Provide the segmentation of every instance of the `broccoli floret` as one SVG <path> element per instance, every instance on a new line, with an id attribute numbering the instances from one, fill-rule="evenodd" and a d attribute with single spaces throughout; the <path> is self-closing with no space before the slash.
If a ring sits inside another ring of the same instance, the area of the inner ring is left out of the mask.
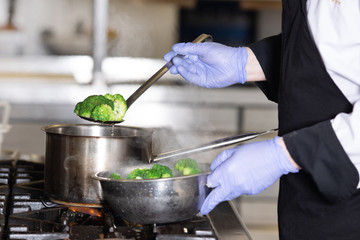
<path id="1" fill-rule="evenodd" d="M 143 179 L 156 179 L 161 178 L 162 175 L 161 172 L 151 169 L 146 169 L 148 170 L 144 172 Z"/>
<path id="2" fill-rule="evenodd" d="M 181 172 L 181 174 L 185 176 L 190 175 L 202 173 L 202 171 L 195 160 L 188 158 L 184 158 L 186 159 L 182 159 L 178 160 L 175 166 L 175 170 L 177 170 Z"/>
<path id="3" fill-rule="evenodd" d="M 142 169 L 138 168 L 132 171 L 127 177 L 128 180 L 137 179 L 153 179 L 162 178 L 173 177 L 173 175 L 172 170 L 168 167 L 163 165 L 157 164 L 156 164 L 150 169 L 145 169 L 147 168 Z"/>
<path id="4" fill-rule="evenodd" d="M 138 168 L 134 170 L 129 173 L 127 177 L 128 180 L 137 179 L 144 179 L 144 176 L 148 170 L 149 169 L 142 169 Z"/>
<path id="5" fill-rule="evenodd" d="M 103 104 L 102 105 L 96 106 L 93 110 L 91 114 L 91 118 L 93 118 L 93 119 L 105 122 L 106 121 L 111 121 L 115 120 L 115 114 L 113 110 L 109 105 Z"/>
<path id="6" fill-rule="evenodd" d="M 118 121 L 122 120 L 125 115 L 125 114 L 127 110 L 127 104 L 125 100 L 122 95 L 118 94 L 114 94 L 116 95 L 113 95 L 114 99 L 114 104 L 115 120 Z"/>
<path id="7" fill-rule="evenodd" d="M 182 175 L 186 176 L 191 175 L 202 173 L 202 170 L 199 168 L 195 168 L 185 167 L 182 173 Z"/>
<path id="8" fill-rule="evenodd" d="M 92 95 L 88 97 L 82 102 L 77 103 L 75 107 L 74 112 L 78 115 L 83 117 L 92 118 L 96 120 L 104 122 L 109 121 L 118 121 L 122 120 L 127 110 L 127 105 L 125 99 L 119 94 L 115 94 L 113 95 L 108 93 L 104 95 Z"/>
<path id="9" fill-rule="evenodd" d="M 81 116 L 90 118 L 92 113 L 92 112 L 96 106 L 103 105 L 103 104 L 108 105 L 113 109 L 114 109 L 114 103 L 108 99 L 101 95 L 92 95 L 88 97 L 82 102 L 79 102 L 76 106 L 74 112 Z"/>
<path id="10" fill-rule="evenodd" d="M 108 93 L 104 95 L 104 97 L 112 101 L 113 103 L 115 99 L 114 95 Z"/>
<path id="11" fill-rule="evenodd" d="M 173 173 L 171 169 L 168 167 L 163 165 L 157 164 L 155 164 L 151 169 L 150 173 L 151 172 L 153 172 L 160 176 L 159 178 L 164 178 L 173 177 Z"/>
<path id="12" fill-rule="evenodd" d="M 122 179 L 120 175 L 114 172 L 115 173 L 112 173 L 109 177 L 109 178 L 114 179 L 120 179 L 118 180 Z"/>
<path id="13" fill-rule="evenodd" d="M 82 103 L 83 102 L 80 102 L 76 104 L 74 111 L 77 115 L 80 115 L 80 110 Z"/>

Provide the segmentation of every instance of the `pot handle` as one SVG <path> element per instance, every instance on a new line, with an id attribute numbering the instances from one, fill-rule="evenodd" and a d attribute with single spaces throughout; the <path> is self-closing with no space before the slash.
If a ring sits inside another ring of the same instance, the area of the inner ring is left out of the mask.
<path id="1" fill-rule="evenodd" d="M 168 62 L 159 70 L 151 77 L 138 88 L 126 101 L 127 105 L 127 108 L 129 108 L 141 95 L 159 79 L 173 66 L 172 60 Z M 196 39 L 191 42 L 195 43 L 198 43 L 212 41 L 212 36 L 210 35 L 204 34 L 199 35 Z M 185 56 L 179 55 L 174 56 L 177 57 L 183 57 Z"/>
<path id="2" fill-rule="evenodd" d="M 279 129 L 272 129 L 270 130 L 258 133 L 253 133 L 245 134 L 219 139 L 205 144 L 187 148 L 176 150 L 169 152 L 165 153 L 161 153 L 151 157 L 153 159 L 149 159 L 149 163 L 171 158 L 176 157 L 182 155 L 196 153 L 215 149 L 235 144 L 253 139 L 262 135 L 277 131 Z"/>

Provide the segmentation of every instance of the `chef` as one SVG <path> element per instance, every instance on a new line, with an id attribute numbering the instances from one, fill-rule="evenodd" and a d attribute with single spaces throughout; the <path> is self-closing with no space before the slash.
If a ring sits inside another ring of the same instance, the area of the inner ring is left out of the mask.
<path id="1" fill-rule="evenodd" d="M 179 74 L 189 81 L 203 87 L 212 88 L 219 88 L 254 80 L 270 101 L 278 102 L 279 122 L 279 136 L 269 140 L 246 144 L 221 152 L 210 165 L 212 173 L 208 176 L 207 183 L 213 190 L 206 199 L 201 209 L 202 214 L 207 214 L 220 202 L 233 199 L 244 194 L 257 194 L 271 185 L 280 178 L 280 184 L 278 208 L 278 222 L 280 239 L 360 239 L 360 199 L 359 182 L 360 160 L 360 0 L 283 0 L 283 11 L 282 33 L 244 47 L 234 48 L 216 43 L 181 43 L 173 45 L 173 51 L 163 57 L 168 61 L 176 54 L 183 54 L 185 58 L 174 57 L 174 66 L 169 70 L 174 74 Z"/>

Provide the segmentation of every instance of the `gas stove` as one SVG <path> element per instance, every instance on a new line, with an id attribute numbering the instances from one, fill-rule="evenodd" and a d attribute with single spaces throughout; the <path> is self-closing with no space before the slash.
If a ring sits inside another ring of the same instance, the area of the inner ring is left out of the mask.
<path id="1" fill-rule="evenodd" d="M 44 164 L 2 156 L 0 163 L 0 239 L 45 240 L 58 239 L 83 240 L 101 239 L 168 240 L 178 240 L 182 239 L 203 240 L 228 239 L 251 239 L 250 235 L 239 217 L 227 201 L 220 204 L 207 216 L 197 216 L 186 221 L 173 223 L 142 225 L 129 223 L 122 219 L 109 208 L 94 208 L 60 205 L 49 200 L 44 192 Z"/>

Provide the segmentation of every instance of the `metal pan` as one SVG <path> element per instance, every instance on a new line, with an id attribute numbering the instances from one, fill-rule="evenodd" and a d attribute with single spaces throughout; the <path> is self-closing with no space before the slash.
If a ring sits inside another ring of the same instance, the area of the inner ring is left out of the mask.
<path id="1" fill-rule="evenodd" d="M 204 201 L 210 190 L 206 185 L 206 179 L 209 172 L 209 164 L 199 165 L 205 173 L 188 176 L 176 176 L 172 178 L 167 178 L 147 180 L 114 180 L 107 177 L 113 172 L 106 171 L 100 172 L 95 174 L 94 179 L 99 180 L 103 191 L 105 200 L 110 207 L 112 209 L 124 219 L 132 223 L 144 224 L 165 223 L 181 221 L 193 218 L 199 211 Z M 135 168 L 123 168 L 115 172 L 126 177 L 129 172 Z"/>

